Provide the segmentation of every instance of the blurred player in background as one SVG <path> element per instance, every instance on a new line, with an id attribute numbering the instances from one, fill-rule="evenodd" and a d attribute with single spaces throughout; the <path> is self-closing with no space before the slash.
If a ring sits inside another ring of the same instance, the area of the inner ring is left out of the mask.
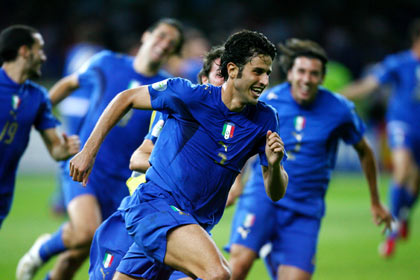
<path id="1" fill-rule="evenodd" d="M 231 238 L 229 246 L 231 258 L 232 279 L 245 279 L 261 248 L 269 241 L 272 245 L 271 251 L 267 258 L 268 269 L 273 279 L 310 279 L 315 269 L 316 250 L 321 221 L 325 211 L 325 203 L 324 199 L 336 158 L 337 147 L 340 139 L 353 146 L 358 153 L 361 165 L 368 182 L 371 200 L 371 211 L 376 224 L 385 223 L 386 228 L 390 228 L 391 216 L 385 208 L 381 205 L 377 188 L 377 170 L 373 152 L 364 136 L 364 125 L 356 113 L 353 104 L 344 98 L 321 87 L 326 71 L 327 57 L 325 52 L 317 43 L 307 40 L 291 39 L 280 45 L 280 65 L 287 74 L 287 81 L 265 92 L 260 99 L 278 110 L 280 128 L 279 133 L 284 142 L 288 158 L 283 166 L 289 175 L 289 185 L 285 197 L 275 203 L 266 198 L 263 179 L 260 169 L 254 162 L 250 178 L 238 203 L 232 226 Z"/>
<path id="2" fill-rule="evenodd" d="M 364 97 L 373 92 L 382 85 L 388 84 L 392 85 L 392 94 L 390 98 L 387 113 L 387 123 L 388 143 L 391 149 L 392 165 L 393 165 L 392 178 L 389 195 L 391 212 L 398 222 L 391 232 L 389 232 L 385 241 L 380 247 L 380 254 L 385 257 L 393 256 L 396 241 L 400 238 L 406 239 L 408 234 L 408 223 L 411 210 L 418 198 L 420 179 L 419 167 L 420 163 L 420 123 L 419 119 L 420 105 L 420 19 L 416 19 L 411 25 L 410 30 L 412 42 L 411 49 L 387 56 L 384 60 L 375 67 L 370 74 L 344 88 L 341 93 L 351 99 Z"/>
<path id="3" fill-rule="evenodd" d="M 99 21 L 91 20 L 83 20 L 77 24 L 74 30 L 74 42 L 67 51 L 65 59 L 63 75 L 65 77 L 70 75 L 80 70 L 82 66 L 88 67 L 88 60 L 94 55 L 104 49 L 102 45 L 103 41 L 103 35 L 102 26 Z M 84 119 L 89 107 L 91 96 L 94 90 L 94 84 L 80 87 L 72 92 L 71 95 L 64 99 L 58 106 L 60 114 L 60 119 L 67 134 L 72 135 L 78 135 Z M 67 162 L 60 163 L 60 171 L 57 179 L 58 183 L 55 192 L 53 193 L 51 202 L 52 210 L 57 214 L 65 213 L 66 209 L 66 205 L 64 200 L 64 196 L 61 187 L 68 176 L 66 169 Z"/>
<path id="4" fill-rule="evenodd" d="M 90 252 L 90 267 L 89 271 L 90 279 L 99 279 L 108 280 L 112 279 L 118 265 L 134 241 L 125 228 L 125 224 L 120 211 L 117 211 L 102 223 L 95 233 Z M 126 183 L 128 187 L 131 195 L 138 186 L 138 185 L 145 182 L 144 172 L 150 167 L 149 159 L 155 143 L 159 136 L 168 115 L 157 112 L 155 120 L 148 134 L 142 144 L 133 154 L 130 160 L 130 169 L 133 170 L 133 174 Z M 224 83 L 224 79 L 220 72 L 220 58 L 223 52 L 223 47 L 215 47 L 210 50 L 203 60 L 203 67 L 199 73 L 198 78 L 200 84 L 211 84 L 215 86 L 220 86 Z M 176 271 L 172 274 L 170 279 L 182 279 L 188 277 L 180 271 Z M 103 275 L 107 275 L 103 279 Z"/>
<path id="5" fill-rule="evenodd" d="M 47 60 L 43 50 L 44 42 L 42 35 L 34 28 L 22 25 L 13 25 L 3 30 L 0 35 L 0 58 L 2 65 L 0 72 L 0 228 L 10 209 L 13 197 L 17 167 L 20 159 L 27 146 L 32 125 L 38 130 L 51 156 L 56 160 L 65 160 L 79 151 L 80 143 L 78 136 L 62 137 L 57 133 L 56 127 L 58 123 L 52 114 L 46 90 L 29 79 L 41 77 L 41 66 Z"/>
<path id="6" fill-rule="evenodd" d="M 282 164 L 284 153 L 282 141 L 276 132 L 278 128 L 276 111 L 257 99 L 268 84 L 272 61 L 276 53 L 274 45 L 261 33 L 243 30 L 229 37 L 225 44 L 221 62 L 221 72 L 226 81 L 222 87 L 207 85 L 193 85 L 185 79 L 170 79 L 148 86 L 121 92 L 106 109 L 82 151 L 71 160 L 71 177 L 86 184 L 96 153 L 107 133 L 128 108 L 155 109 L 169 113 L 169 117 L 157 141 L 150 158 L 151 166 L 147 172 L 147 182 L 138 187 L 133 195 L 124 199 L 121 206 L 127 230 L 135 241 L 119 264 L 114 279 L 167 279 L 175 268 L 193 277 L 204 279 L 231 279 L 228 264 L 207 232 L 221 219 L 229 189 L 246 160 L 255 153 L 260 155 L 267 195 L 275 201 L 284 195 L 288 180 Z"/>
<path id="7" fill-rule="evenodd" d="M 91 242 L 95 231 L 102 221 L 115 211 L 123 198 L 128 195 L 128 189 L 124 187 L 126 179 L 130 176 L 129 161 L 131 155 L 141 142 L 148 131 L 151 113 L 148 111 L 132 110 L 127 112 L 107 137 L 96 159 L 95 170 L 91 175 L 90 180 L 85 188 L 68 178 L 64 184 L 63 189 L 70 221 L 66 223 L 54 234 L 41 236 L 19 262 L 17 269 L 17 279 L 31 279 L 39 267 L 55 255 L 60 254 L 54 267 L 47 277 L 51 279 L 71 279 L 80 266 L 88 255 Z M 160 71 L 161 66 L 166 62 L 169 57 L 180 52 L 183 41 L 183 32 L 180 23 L 173 19 L 162 19 L 150 27 L 141 37 L 142 44 L 136 56 L 132 57 L 107 51 L 103 51 L 93 57 L 86 69 L 64 78 L 54 85 L 50 92 L 52 103 L 56 104 L 70 94 L 73 90 L 86 86 L 93 86 L 91 104 L 80 132 L 81 142 L 85 142 L 104 109 L 117 93 L 123 90 L 157 82 L 169 77 L 168 73 Z"/>

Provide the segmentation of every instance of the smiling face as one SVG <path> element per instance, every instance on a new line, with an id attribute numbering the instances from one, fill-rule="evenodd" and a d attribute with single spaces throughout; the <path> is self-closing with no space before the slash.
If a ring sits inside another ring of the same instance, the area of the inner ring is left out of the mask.
<path id="1" fill-rule="evenodd" d="M 28 75 L 29 78 L 40 77 L 41 75 L 41 68 L 42 64 L 46 61 L 46 56 L 43 49 L 44 45 L 44 41 L 40 33 L 34 33 L 33 37 L 35 41 L 29 49 L 28 47 L 28 51 L 26 54 L 26 63 L 25 67 L 27 71 Z"/>
<path id="2" fill-rule="evenodd" d="M 269 76 L 272 71 L 272 60 L 270 56 L 266 55 L 257 55 L 252 58 L 248 63 L 246 63 L 241 72 L 240 72 L 238 67 L 232 63 L 235 67 L 229 71 L 229 78 L 233 77 L 234 87 L 237 92 L 242 104 L 253 104 L 253 105 L 257 104 L 259 98 L 262 93 L 269 83 Z"/>
<path id="3" fill-rule="evenodd" d="M 301 56 L 296 58 L 292 67 L 288 72 L 287 78 L 291 85 L 292 96 L 296 102 L 303 105 L 313 102 L 315 98 L 318 91 L 318 87 L 322 84 L 324 76 L 322 63 L 320 59 Z"/>
<path id="4" fill-rule="evenodd" d="M 180 33 L 177 28 L 171 25 L 165 23 L 161 23 L 151 32 L 145 32 L 142 38 L 142 47 L 141 47 L 144 51 L 145 56 L 151 64 L 161 64 L 167 61 L 168 58 L 173 54 L 179 43 L 180 39 Z"/>

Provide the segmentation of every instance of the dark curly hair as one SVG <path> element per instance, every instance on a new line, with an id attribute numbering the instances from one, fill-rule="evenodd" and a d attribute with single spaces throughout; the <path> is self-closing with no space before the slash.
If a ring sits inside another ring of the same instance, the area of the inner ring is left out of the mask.
<path id="1" fill-rule="evenodd" d="M 223 47 L 219 46 L 214 46 L 204 57 L 203 62 L 203 66 L 199 73 L 197 78 L 199 83 L 202 84 L 202 78 L 205 77 L 209 77 L 210 72 L 214 61 L 222 56 L 224 49 Z"/>
<path id="2" fill-rule="evenodd" d="M 221 58 L 221 74 L 226 81 L 228 78 L 227 64 L 231 62 L 238 66 L 239 70 L 238 77 L 240 77 L 245 64 L 249 62 L 253 58 L 259 55 L 266 55 L 270 56 L 273 61 L 276 56 L 276 52 L 277 53 L 275 45 L 264 35 L 258 32 L 246 30 L 242 30 L 242 31 L 232 34 L 227 40 L 224 45 L 225 50 Z"/>
<path id="3" fill-rule="evenodd" d="M 0 34 L 0 64 L 3 62 L 9 62 L 14 61 L 17 57 L 19 48 L 24 45 L 31 48 L 35 41 L 33 34 L 39 33 L 36 29 L 29 26 L 23 25 L 12 25 L 3 30 Z"/>
<path id="4" fill-rule="evenodd" d="M 322 63 L 322 71 L 325 76 L 326 72 L 326 66 L 328 59 L 325 51 L 320 45 L 313 41 L 309 40 L 304 40 L 293 38 L 286 40 L 285 44 L 278 43 L 278 47 L 280 51 L 280 56 L 279 60 L 281 69 L 286 73 L 293 67 L 295 59 L 298 57 L 306 57 L 319 59 Z"/>

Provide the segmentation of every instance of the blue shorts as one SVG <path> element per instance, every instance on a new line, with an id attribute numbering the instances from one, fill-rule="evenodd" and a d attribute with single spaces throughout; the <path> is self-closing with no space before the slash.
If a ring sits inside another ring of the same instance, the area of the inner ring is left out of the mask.
<path id="1" fill-rule="evenodd" d="M 121 211 L 116 211 L 107 219 L 100 226 L 95 233 L 90 252 L 90 258 L 89 279 L 94 280 L 112 280 L 112 279 L 121 260 L 123 258 L 134 241 L 132 237 L 128 233 L 125 227 L 125 223 Z M 185 274 L 179 271 L 174 271 L 170 278 L 174 280 L 187 277 Z"/>
<path id="2" fill-rule="evenodd" d="M 223 248 L 229 252 L 232 244 L 239 244 L 252 250 L 258 254 L 263 245 L 265 245 L 272 237 L 275 231 L 275 215 L 274 215 L 276 208 L 275 204 L 263 192 L 263 195 L 257 195 L 253 194 L 245 194 L 240 197 L 235 212 L 232 224 L 230 240 L 228 245 Z"/>
<path id="3" fill-rule="evenodd" d="M 267 267 L 270 272 L 270 275 L 276 275 L 278 267 L 281 265 L 290 265 L 301 269 L 311 274 L 315 271 L 315 259 L 321 220 L 317 218 L 303 215 L 289 209 L 278 207 L 276 214 L 276 229 L 275 234 L 272 240 L 272 250 L 265 260 Z"/>
<path id="4" fill-rule="evenodd" d="M 81 183 L 73 181 L 69 174 L 69 164 L 66 164 L 61 174 L 62 182 L 62 188 L 66 206 L 76 197 L 86 194 L 89 194 L 97 198 L 100 207 L 103 221 L 104 220 L 116 211 L 121 202 L 124 197 L 129 195 L 129 193 L 124 180 L 118 180 L 99 173 L 94 171 L 93 169 L 86 187 L 83 187 Z"/>
<path id="5" fill-rule="evenodd" d="M 112 280 L 114 274 L 119 263 L 134 241 L 128 234 L 125 225 L 121 211 L 116 211 L 98 227 L 95 233 L 90 250 L 90 256 L 89 279 L 108 280 Z"/>
<path id="6" fill-rule="evenodd" d="M 415 162 L 420 166 L 420 132 L 415 129 L 407 123 L 400 121 L 389 121 L 387 127 L 388 141 L 391 149 L 404 148 L 408 149 L 412 152 Z"/>
<path id="7" fill-rule="evenodd" d="M 199 223 L 189 213 L 183 212 L 169 195 L 163 191 L 159 191 L 157 186 L 148 181 L 135 191 L 130 200 L 122 210 L 126 228 L 130 236 L 132 236 L 135 242 L 131 246 L 116 269 L 120 272 L 133 277 L 151 279 L 168 279 L 173 270 L 168 266 L 164 264 L 164 259 L 166 252 L 167 234 L 170 230 L 182 225 Z M 150 192 L 144 191 L 145 189 L 150 190 Z"/>

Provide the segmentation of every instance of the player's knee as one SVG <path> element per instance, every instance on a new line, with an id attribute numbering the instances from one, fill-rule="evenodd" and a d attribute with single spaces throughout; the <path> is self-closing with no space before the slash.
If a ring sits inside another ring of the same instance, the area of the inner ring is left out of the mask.
<path id="1" fill-rule="evenodd" d="M 78 245 L 75 247 L 90 247 L 92 241 L 94 236 L 95 230 L 90 228 L 85 228 L 87 229 L 80 230 L 76 232 L 74 238 L 74 242 Z"/>

